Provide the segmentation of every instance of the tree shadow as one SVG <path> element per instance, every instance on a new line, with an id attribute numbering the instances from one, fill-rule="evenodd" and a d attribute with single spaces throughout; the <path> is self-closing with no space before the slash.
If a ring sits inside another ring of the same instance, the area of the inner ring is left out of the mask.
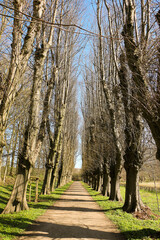
<path id="1" fill-rule="evenodd" d="M 20 235 L 22 234 L 17 232 L 17 227 L 21 232 L 25 231 L 28 226 L 34 222 L 33 220 L 27 218 L 15 217 L 12 219 L 11 216 L 4 215 L 3 218 L 0 218 L 0 225 L 3 225 L 3 228 L 1 228 L 0 234 L 5 235 L 5 237 L 10 236 L 12 236 L 13 239 L 13 236 L 18 237 L 22 236 Z M 13 231 L 8 231 L 8 229 L 9 228 Z M 4 238 L 7 239 L 11 239 L 9 238 Z M 7 228 L 7 232 L 6 230 Z M 15 232 L 14 230 L 15 228 Z"/>
<path id="2" fill-rule="evenodd" d="M 122 209 L 122 207 L 119 207 L 115 208 L 103 209 L 104 212 L 111 211 L 111 210 L 115 210 Z"/>
<path id="3" fill-rule="evenodd" d="M 65 196 L 83 196 L 81 197 L 86 196 L 95 196 L 95 195 L 81 194 L 73 194 L 75 193 L 72 194 L 68 193 L 64 193 Z M 55 194 L 56 194 L 56 193 L 55 192 Z"/>
<path id="4" fill-rule="evenodd" d="M 5 226 L 15 227 L 15 228 L 17 227 L 25 230 L 28 226 L 28 225 L 33 223 L 34 221 L 28 218 L 24 218 L 23 216 L 23 220 L 21 217 L 14 217 L 12 220 L 11 216 L 4 215 L 3 218 L 0 218 L 0 224 L 3 224 L 3 226 L 7 225 Z"/>
<path id="5" fill-rule="evenodd" d="M 6 204 L 8 200 L 8 198 L 3 196 L 0 196 L 0 203 L 2 203 Z"/>
<path id="6" fill-rule="evenodd" d="M 1 214 L 4 208 L 7 203 L 10 196 L 10 193 L 6 193 L 4 190 L 3 192 L 1 188 L 1 192 L 0 190 L 1 193 L 0 198 L 0 206 L 1 204 L 0 210 L 0 214 Z"/>
<path id="7" fill-rule="evenodd" d="M 84 189 L 80 188 L 78 189 L 77 187 L 76 190 L 69 190 L 67 191 L 72 193 L 73 192 L 84 192 Z"/>
<path id="8" fill-rule="evenodd" d="M 38 200 L 39 202 L 44 202 L 44 201 L 55 201 L 55 200 L 59 200 L 59 198 L 56 197 L 53 197 L 53 196 L 46 196 L 46 197 L 40 196 Z M 45 196 L 45 195 L 44 195 Z"/>
<path id="9" fill-rule="evenodd" d="M 62 201 L 67 202 L 96 202 L 94 200 L 90 200 L 78 199 L 67 199 L 69 198 L 66 199 L 62 198 L 57 201 L 61 201 L 64 202 Z"/>
<path id="10" fill-rule="evenodd" d="M 81 207 L 68 207 L 62 206 L 64 207 L 58 206 L 49 206 L 49 209 L 51 209 L 63 211 L 73 211 L 88 212 L 103 212 L 106 210 L 99 209 L 87 208 L 83 207 L 85 208 Z"/>
<path id="11" fill-rule="evenodd" d="M 3 193 L 6 197 L 9 196 L 10 196 L 11 192 L 13 188 L 13 187 L 9 185 L 10 186 L 7 186 L 3 187 L 5 186 L 0 186 L 0 191 L 2 195 Z"/>
<path id="12" fill-rule="evenodd" d="M 10 191 L 14 190 L 13 189 L 13 185 L 6 185 L 8 186 L 5 185 L 1 187 Z"/>
<path id="13" fill-rule="evenodd" d="M 34 204 L 30 202 L 31 203 L 28 203 L 29 208 L 38 209 L 48 209 L 49 207 L 50 206 L 40 203 L 36 203 L 38 204 L 34 203 Z"/>
<path id="14" fill-rule="evenodd" d="M 36 222 L 28 228 L 28 229 L 24 234 L 20 235 L 26 238 L 26 239 L 38 237 L 46 238 L 47 237 L 52 239 L 67 238 L 69 239 L 74 238 L 79 239 L 83 238 L 88 239 L 92 238 L 95 239 L 104 239 L 108 240 L 112 239 L 125 240 L 124 236 L 120 233 L 109 232 L 105 231 L 96 230 L 86 227 L 65 225 L 61 224 L 57 224 L 48 222 L 49 223 L 44 222 L 40 222 L 38 221 Z"/>
<path id="15" fill-rule="evenodd" d="M 123 232 L 123 233 L 126 237 L 128 239 L 143 239 L 147 237 L 154 239 L 160 239 L 160 231 L 157 231 L 149 228 L 145 228 L 141 230 L 129 231 Z"/>

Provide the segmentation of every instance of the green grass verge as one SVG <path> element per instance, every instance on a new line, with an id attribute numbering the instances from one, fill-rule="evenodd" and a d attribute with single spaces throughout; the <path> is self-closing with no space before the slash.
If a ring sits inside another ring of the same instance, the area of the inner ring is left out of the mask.
<path id="1" fill-rule="evenodd" d="M 28 211 L 23 211 L 18 213 L 8 214 L 1 214 L 0 217 L 0 239 L 3 240 L 9 240 L 14 239 L 20 236 L 25 229 L 31 224 L 32 224 L 35 219 L 39 216 L 43 214 L 49 206 L 53 205 L 53 204 L 56 200 L 60 198 L 61 194 L 66 190 L 68 189 L 72 182 L 70 182 L 64 186 L 55 190 L 55 192 L 50 195 L 40 195 L 37 203 L 33 202 L 28 203 L 28 204 L 30 208 Z M 2 212 L 9 198 L 10 194 L 12 190 L 12 186 L 0 186 L 0 212 Z M 35 194 L 34 190 L 35 190 L 34 186 L 33 185 L 32 198 L 33 199 Z M 39 193 L 41 188 L 41 184 L 39 184 Z"/>
<path id="2" fill-rule="evenodd" d="M 102 196 L 99 192 L 95 191 L 86 184 L 83 183 L 88 192 L 104 211 L 108 218 L 112 220 L 117 226 L 119 229 L 124 235 L 126 239 L 131 240 L 137 240 L 141 239 L 146 240 L 156 239 L 160 239 L 160 219 L 156 220 L 154 214 L 152 220 L 141 220 L 136 218 L 131 214 L 127 213 L 122 210 L 123 202 L 109 201 L 107 197 Z M 157 208 L 157 204 L 155 204 L 156 200 L 156 194 L 152 192 L 148 192 L 144 190 L 140 190 L 142 199 L 145 204 L 150 207 L 153 212 L 157 214 L 158 213 Z M 122 186 L 121 191 L 124 200 L 125 189 Z M 160 193 L 159 195 L 159 200 L 160 198 Z"/>

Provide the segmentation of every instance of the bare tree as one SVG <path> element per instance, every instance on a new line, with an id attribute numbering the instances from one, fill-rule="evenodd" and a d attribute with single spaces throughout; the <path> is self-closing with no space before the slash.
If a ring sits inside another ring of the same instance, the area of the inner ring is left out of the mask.
<path id="1" fill-rule="evenodd" d="M 27 186 L 31 171 L 35 163 L 40 151 L 42 143 L 45 133 L 45 127 L 47 119 L 54 83 L 54 73 L 53 75 L 48 83 L 48 87 L 45 94 L 43 106 L 43 111 L 40 126 L 39 123 L 40 97 L 40 95 L 42 84 L 44 63 L 47 56 L 48 51 L 51 46 L 53 37 L 53 26 L 50 27 L 49 35 L 47 40 L 44 38 L 45 34 L 44 27 L 43 29 L 43 24 L 38 24 L 37 27 L 36 44 L 35 59 L 34 64 L 33 83 L 32 87 L 30 103 L 29 112 L 29 117 L 28 122 L 25 128 L 24 138 L 23 143 L 22 149 L 18 157 L 18 171 L 13 190 L 10 198 L 7 205 L 2 213 L 14 212 L 15 211 L 17 212 L 21 210 L 28 209 L 26 198 L 26 194 Z M 58 0 L 51 6 L 52 21 L 55 21 Z"/>
<path id="2" fill-rule="evenodd" d="M 137 12 L 136 5 L 133 1 L 128 0 L 123 2 L 124 10 L 123 12 L 125 21 L 123 26 L 123 30 L 122 34 L 124 39 L 126 54 L 129 67 L 132 73 L 132 78 L 135 85 L 135 89 L 138 103 L 143 115 L 149 126 L 156 144 L 157 148 L 157 153 L 156 155 L 157 159 L 160 159 L 160 142 L 159 135 L 160 123 L 158 115 L 159 115 L 159 53 L 159 49 L 158 44 L 160 40 L 151 34 L 151 16 L 150 7 L 151 9 L 150 1 L 141 1 L 141 31 L 139 35 L 136 26 L 138 25 L 138 21 L 136 17 Z M 155 69 L 150 69 L 149 65 L 151 59 L 154 59 Z M 159 25 L 159 11 L 156 16 L 157 21 Z M 149 52 L 150 54 L 150 58 L 146 57 Z M 156 84 L 153 85 L 152 78 Z M 157 46 L 155 49 L 155 45 Z"/>
<path id="3" fill-rule="evenodd" d="M 5 145 L 4 139 L 4 135 L 7 123 L 8 116 L 11 106 L 15 99 L 17 91 L 21 86 L 21 78 L 25 71 L 30 56 L 33 50 L 33 44 L 37 30 L 37 22 L 34 18 L 38 19 L 41 18 L 43 10 L 44 5 L 44 1 L 36 1 L 38 0 L 33 1 L 33 15 L 32 20 L 28 27 L 28 31 L 22 39 L 22 25 L 23 21 L 21 21 L 22 16 L 21 12 L 23 11 L 25 1 L 17 0 L 13 1 L 14 9 L 14 14 L 13 33 L 12 48 L 10 64 L 7 76 L 5 80 L 3 78 L 5 89 L 0 89 L 0 93 L 1 97 L 0 102 L 0 164 L 1 166 L 3 149 Z M 23 41 L 23 47 L 21 45 Z"/>
<path id="4" fill-rule="evenodd" d="M 51 125 L 50 117 L 48 117 L 47 128 L 49 137 L 50 147 L 46 163 L 46 168 L 42 191 L 43 194 L 51 194 L 49 193 L 55 189 L 58 177 L 59 171 L 59 167 L 61 162 L 61 158 L 63 146 L 63 131 L 66 115 L 66 109 L 67 107 L 70 88 L 72 88 L 72 73 L 71 69 L 73 68 L 73 60 L 75 53 L 76 55 L 77 48 L 75 45 L 77 42 L 77 36 L 73 34 L 74 28 L 70 27 L 66 28 L 70 31 L 70 35 L 68 32 L 62 33 L 61 29 L 58 30 L 57 35 L 57 44 L 55 48 L 54 55 L 54 60 L 58 70 L 58 75 L 56 81 L 54 99 L 53 106 L 54 112 L 54 131 L 51 131 L 50 123 Z M 65 21 L 76 21 L 79 13 L 79 4 L 74 7 L 76 8 L 70 7 L 67 2 L 61 1 L 61 8 L 59 18 L 61 25 Z M 63 11 L 66 11 L 66 16 L 65 14 L 63 18 Z M 76 1 L 72 1 L 73 5 L 77 2 Z"/>
<path id="5" fill-rule="evenodd" d="M 109 112 L 110 122 L 111 132 L 112 130 L 113 141 L 115 145 L 115 150 L 116 152 L 115 159 L 111 164 L 110 169 L 111 183 L 111 187 L 110 200 L 120 200 L 121 198 L 119 188 L 119 175 L 121 170 L 122 158 L 122 147 L 119 140 L 119 134 L 117 130 L 118 129 L 116 125 L 116 116 L 114 108 L 113 103 L 114 102 L 111 96 L 111 93 L 105 79 L 104 60 L 103 46 L 102 41 L 102 28 L 101 24 L 100 7 L 100 1 L 98 0 L 97 3 L 97 22 L 99 34 L 99 76 L 100 82 L 102 85 L 104 93 L 106 100 L 107 107 Z M 120 106 L 117 101 L 117 110 L 119 111 L 121 106 Z M 116 96 L 117 95 L 113 96 L 116 97 Z"/>

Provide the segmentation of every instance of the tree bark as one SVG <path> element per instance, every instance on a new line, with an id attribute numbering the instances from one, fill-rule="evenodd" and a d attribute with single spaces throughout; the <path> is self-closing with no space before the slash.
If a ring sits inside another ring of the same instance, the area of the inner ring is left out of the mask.
<path id="1" fill-rule="evenodd" d="M 102 186 L 102 176 L 100 170 L 100 168 L 98 171 L 97 178 L 96 191 L 101 192 Z"/>
<path id="2" fill-rule="evenodd" d="M 93 176 L 92 174 L 92 186 L 91 186 L 95 191 L 96 189 L 96 176 Z"/>
<path id="3" fill-rule="evenodd" d="M 103 196 L 110 196 L 108 195 L 109 193 L 109 188 L 108 190 L 109 180 L 109 174 L 108 174 L 106 169 L 106 165 L 104 165 L 103 178 L 102 192 Z"/>
<path id="4" fill-rule="evenodd" d="M 59 167 L 61 158 L 62 146 L 62 138 L 61 136 L 59 143 L 59 145 L 55 162 L 54 167 L 52 171 L 52 175 L 50 183 L 50 190 L 53 192 L 55 190 L 56 186 L 56 182 L 59 177 Z"/>
<path id="5" fill-rule="evenodd" d="M 57 186 L 55 187 L 59 187 L 61 185 L 62 173 L 62 163 L 59 170 L 58 177 Z"/>
<path id="6" fill-rule="evenodd" d="M 64 114 L 62 117 L 61 113 L 64 111 L 60 110 L 62 111 L 59 116 L 59 121 L 57 126 L 56 127 L 55 132 L 53 138 L 52 138 L 49 125 L 49 122 L 47 123 L 49 135 L 50 135 L 50 148 L 48 156 L 48 160 L 49 165 L 52 165 L 52 169 L 46 169 L 46 174 L 49 175 L 45 177 L 45 181 L 43 185 L 43 191 L 41 192 L 45 193 L 45 192 L 49 194 L 52 190 L 53 182 L 54 177 L 53 176 L 57 167 L 57 154 L 60 140 L 60 136 L 61 134 L 64 117 Z"/>
<path id="7" fill-rule="evenodd" d="M 130 213 L 133 212 L 137 212 L 137 211 L 141 212 L 141 211 L 144 207 L 144 205 L 141 200 L 139 192 L 139 170 L 138 168 L 134 166 L 131 166 L 127 167 L 127 166 L 125 167 L 126 173 L 126 187 L 125 198 L 125 202 L 123 208 L 123 210 Z"/>
<path id="8" fill-rule="evenodd" d="M 19 166 L 17 175 L 12 192 L 9 200 L 3 212 L 2 213 L 4 214 L 9 213 L 18 212 L 22 210 L 28 210 L 28 206 L 26 198 L 26 194 L 28 182 L 30 175 L 32 169 L 29 163 L 25 164 L 23 164 L 27 161 L 22 157 L 23 158 L 19 159 Z"/>
<path id="9" fill-rule="evenodd" d="M 114 201 L 122 201 L 122 198 L 120 192 L 120 187 L 119 183 L 120 179 L 120 172 L 116 170 L 116 168 L 114 165 L 112 169 L 110 169 L 110 185 L 111 183 L 110 187 L 111 185 L 109 200 Z"/>
<path id="10" fill-rule="evenodd" d="M 12 148 L 12 157 L 10 171 L 9 175 L 12 176 L 13 176 L 13 172 L 14 162 L 16 150 L 18 139 L 18 135 L 19 125 L 17 131 L 16 129 L 16 134 L 13 147 Z"/>
<path id="11" fill-rule="evenodd" d="M 3 149 L 5 145 L 4 136 L 4 129 L 1 129 L 0 132 L 1 130 L 0 137 L 0 183 L 2 180 L 2 163 Z"/>
<path id="12" fill-rule="evenodd" d="M 140 115 L 135 103 L 134 99 L 135 95 L 134 90 L 131 89 L 131 96 L 129 96 L 129 86 L 130 86 L 127 75 L 127 69 L 125 63 L 126 63 L 125 59 L 125 55 L 123 52 L 120 57 L 121 69 L 120 67 L 119 73 L 120 83 L 122 95 L 122 99 L 124 107 L 125 113 L 125 148 L 124 153 L 125 151 L 124 158 L 124 165 L 126 172 L 126 186 L 125 203 L 123 209 L 126 211 L 134 212 L 138 210 L 140 211 L 143 204 L 139 196 L 138 179 L 139 181 L 138 174 L 140 167 L 141 169 L 142 163 L 142 157 L 141 140 L 142 128 L 140 120 Z"/>
<path id="13" fill-rule="evenodd" d="M 52 172 L 52 168 L 53 168 L 52 164 L 47 164 L 46 162 L 45 171 L 45 176 L 43 182 L 42 191 L 41 191 L 43 195 L 49 194 L 51 193 L 50 190 L 50 183 Z"/>

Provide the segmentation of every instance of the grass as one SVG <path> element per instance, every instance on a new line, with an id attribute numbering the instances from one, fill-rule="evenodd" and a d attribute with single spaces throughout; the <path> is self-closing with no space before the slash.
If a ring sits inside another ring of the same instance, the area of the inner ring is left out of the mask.
<path id="1" fill-rule="evenodd" d="M 93 198 L 100 206 L 104 211 L 108 218 L 112 220 L 117 226 L 124 235 L 126 239 L 131 240 L 142 240 L 160 239 L 160 218 L 157 220 L 153 214 L 152 220 L 141 220 L 136 218 L 131 214 L 127 213 L 122 210 L 123 202 L 117 202 L 109 201 L 107 197 L 102 196 L 99 192 L 95 191 L 86 184 L 84 184 L 84 186 Z M 156 194 L 152 192 L 148 192 L 144 190 L 140 190 L 142 199 L 145 204 L 150 207 L 153 212 L 160 215 L 160 212 L 158 212 L 156 201 Z M 121 189 L 121 193 L 124 200 L 124 198 L 125 190 L 123 186 Z M 159 200 L 160 198 L 160 192 L 159 194 Z"/>
<path id="2" fill-rule="evenodd" d="M 157 196 L 155 191 L 150 191 L 146 189 L 140 189 L 140 195 L 144 204 L 150 208 L 154 214 L 160 215 L 160 211 L 158 209 L 157 197 L 158 195 L 158 199 L 160 205 L 160 192 L 157 193 Z M 124 186 L 122 187 L 121 185 L 121 194 L 123 199 L 125 199 L 125 188 Z"/>
<path id="3" fill-rule="evenodd" d="M 28 204 L 30 208 L 28 211 L 23 211 L 19 213 L 7 214 L 1 214 L 0 217 L 0 239 L 3 240 L 9 240 L 14 239 L 20 236 L 24 230 L 28 227 L 28 225 L 32 224 L 35 219 L 39 216 L 43 214 L 48 207 L 52 205 L 56 200 L 60 198 L 61 194 L 72 184 L 70 183 L 68 184 L 55 190 L 55 192 L 50 195 L 40 195 L 37 203 L 33 202 L 28 203 Z M 0 186 L 0 212 L 2 212 L 9 198 L 10 194 L 12 190 L 12 186 Z M 33 185 L 32 198 L 33 200 L 34 198 L 35 193 L 34 191 L 34 187 Z M 39 193 L 41 188 L 41 184 L 39 184 Z"/>
<path id="4" fill-rule="evenodd" d="M 131 214 L 126 213 L 122 211 L 123 202 L 118 202 L 108 201 L 108 198 L 103 196 L 89 187 L 85 183 L 85 187 L 96 201 L 97 201 L 101 208 L 104 209 L 106 215 L 117 225 L 120 230 L 128 240 L 137 240 L 141 239 L 146 240 L 156 239 L 160 239 L 160 231 L 159 233 L 160 225 L 160 219 L 157 220 L 153 214 L 153 220 L 138 220 Z M 30 210 L 12 214 L 0 215 L 0 240 L 10 240 L 19 237 L 22 233 L 28 226 L 28 225 L 33 223 L 36 218 L 44 213 L 47 208 L 52 205 L 69 186 L 71 183 L 63 187 L 56 189 L 54 193 L 50 195 L 39 195 L 39 199 L 38 203 L 30 202 L 29 204 Z M 150 207 L 155 214 L 159 214 L 157 204 L 156 193 L 144 190 L 140 190 L 142 199 L 145 204 Z M 3 210 L 9 198 L 10 194 L 12 190 L 12 185 L 6 186 L 0 186 L 0 213 Z M 35 185 L 33 182 L 32 187 L 32 200 L 34 200 L 35 192 Z M 121 186 L 121 193 L 124 200 L 125 188 Z M 41 184 L 39 184 L 39 194 L 41 189 Z M 160 200 L 160 193 L 157 194 Z"/>

